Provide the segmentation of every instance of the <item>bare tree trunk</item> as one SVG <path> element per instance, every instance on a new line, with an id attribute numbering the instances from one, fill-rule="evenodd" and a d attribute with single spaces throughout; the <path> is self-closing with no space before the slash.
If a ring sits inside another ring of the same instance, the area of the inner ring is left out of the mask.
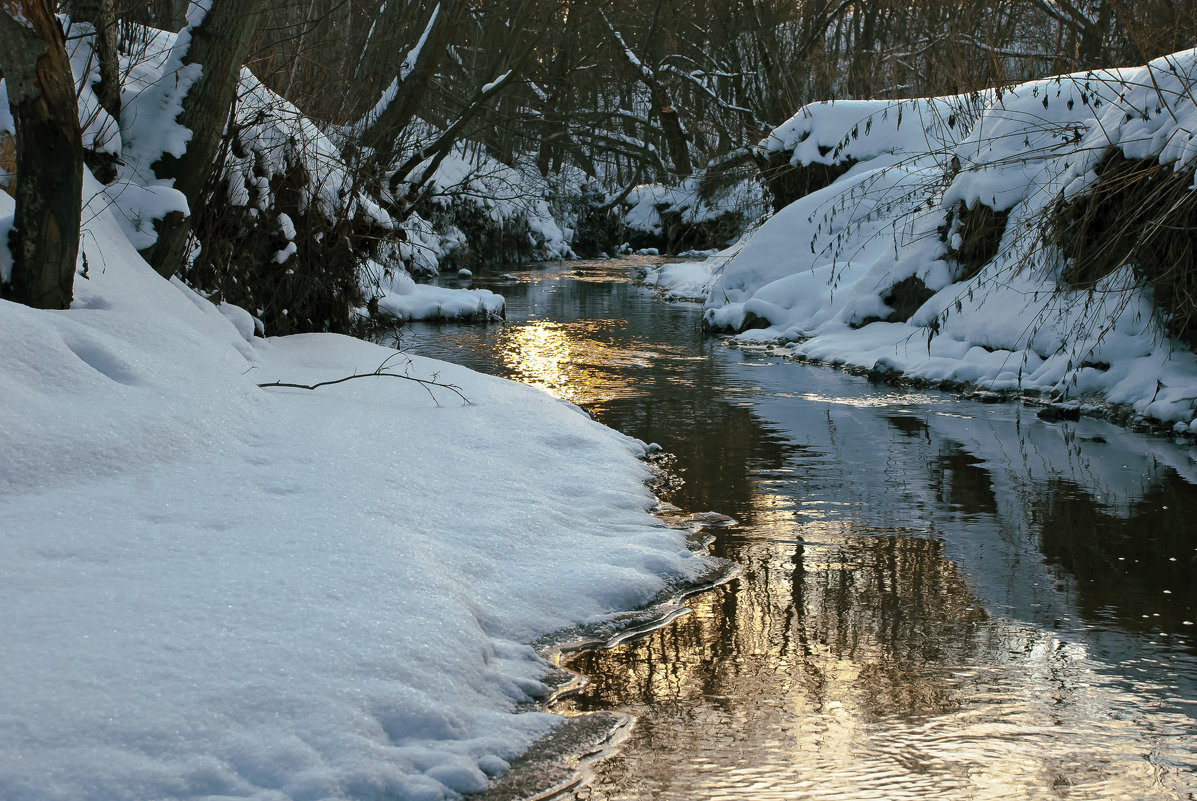
<path id="1" fill-rule="evenodd" d="M 455 33 L 466 7 L 464 0 L 443 0 L 437 4 L 419 42 L 414 45 L 396 71 L 392 61 L 391 71 L 397 82 L 395 95 L 366 126 L 362 133 L 361 144 L 379 152 L 383 161 L 387 160 L 395 140 L 405 127 L 409 125 L 427 94 L 442 58 Z M 377 45 L 370 44 L 359 68 L 368 72 L 377 72 L 382 68 L 378 60 L 382 56 Z M 385 12 L 378 24 L 383 30 L 394 23 Z M 394 0 L 387 8 L 400 8 L 398 0 Z"/>
<path id="2" fill-rule="evenodd" d="M 688 177 L 692 170 L 688 147 L 688 136 L 682 124 L 680 116 L 667 89 L 658 78 L 654 70 L 645 64 L 635 55 L 622 34 L 604 13 L 602 18 L 617 48 L 631 67 L 637 79 L 649 90 L 654 108 L 659 117 L 673 168 L 679 178 Z"/>
<path id="3" fill-rule="evenodd" d="M 117 52 L 117 32 L 113 4 L 113 0 L 71 0 L 66 6 L 72 20 L 90 24 L 95 30 L 94 50 L 97 55 L 100 81 L 95 87 L 96 96 L 104 110 L 115 119 L 120 119 L 120 91 L 119 64 Z"/>
<path id="4" fill-rule="evenodd" d="M 210 7 L 200 23 L 183 31 L 190 34 L 191 42 L 182 65 L 199 64 L 203 68 L 200 76 L 186 93 L 177 121 L 193 133 L 182 158 L 165 153 L 153 166 L 156 177 L 163 179 L 173 179 L 175 188 L 182 192 L 193 209 L 199 206 L 204 185 L 216 166 L 214 162 L 234 103 L 242 66 L 247 56 L 263 7 L 261 0 L 212 0 Z M 143 254 L 156 271 L 169 278 L 181 266 L 190 229 L 190 219 L 169 214 L 160 224 L 158 242 Z"/>
<path id="5" fill-rule="evenodd" d="M 678 112 L 662 85 L 658 82 L 651 87 L 652 97 L 659 116 L 673 167 L 679 178 L 687 177 L 693 172 L 688 150 L 688 137 Z"/>
<path id="6" fill-rule="evenodd" d="M 70 306 L 79 239 L 83 163 L 82 142 L 72 73 L 65 50 L 64 37 L 48 0 L 0 0 L 0 67 L 3 71 L 16 130 L 15 220 L 8 244 L 14 260 L 9 294 L 13 300 L 38 308 L 64 309 Z"/>
<path id="7" fill-rule="evenodd" d="M 511 70 L 486 85 L 455 121 L 450 124 L 430 143 L 412 155 L 395 171 L 390 180 L 390 189 L 393 194 L 397 193 L 400 182 L 408 178 L 422 162 L 431 159 L 430 163 L 408 189 L 406 197 L 407 201 L 413 201 L 435 172 L 436 168 L 451 151 L 465 126 L 497 96 L 512 81 L 515 71 Z M 398 216 L 407 215 L 397 211 Z"/>

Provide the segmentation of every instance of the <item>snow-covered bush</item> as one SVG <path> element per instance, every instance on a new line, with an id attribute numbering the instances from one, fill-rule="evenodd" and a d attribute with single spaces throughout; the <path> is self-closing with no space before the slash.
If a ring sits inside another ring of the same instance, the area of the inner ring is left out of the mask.
<path id="1" fill-rule="evenodd" d="M 634 249 L 653 248 L 672 253 L 728 247 L 749 227 L 763 218 L 768 207 L 764 187 L 754 170 L 748 170 L 746 159 L 731 160 L 731 166 L 715 164 L 674 186 L 649 184 L 633 187 L 621 204 L 624 236 Z"/>
<path id="2" fill-rule="evenodd" d="M 192 239 L 179 276 L 206 296 L 248 309 L 270 333 L 359 330 L 364 317 L 372 313 L 410 318 L 412 310 L 452 308 L 452 318 L 501 316 L 503 301 L 468 290 L 444 290 L 414 285 L 409 276 L 433 277 L 443 269 L 473 268 L 505 262 L 569 257 L 568 231 L 558 224 L 548 201 L 551 189 L 544 179 L 498 163 L 477 148 L 460 147 L 440 162 L 414 199 L 382 184 L 344 129 L 317 124 L 243 68 L 232 118 L 200 202 L 191 204 L 152 171 L 162 154 L 181 154 L 190 134 L 175 121 L 190 73 L 179 65 L 180 35 L 139 27 L 122 52 L 122 111 L 119 125 L 99 105 L 91 89 L 96 66 L 86 25 L 72 44 L 89 163 L 115 170 L 103 191 L 124 217 L 131 242 L 144 251 L 156 242 L 159 220 L 190 213 Z M 450 301 L 443 295 L 464 293 Z M 392 294 L 405 299 L 388 303 Z"/>
<path id="3" fill-rule="evenodd" d="M 554 217 L 548 202 L 552 189 L 539 174 L 503 165 L 482 153 L 470 152 L 464 147 L 459 147 L 441 162 L 415 205 L 416 210 L 448 235 L 443 241 L 438 260 L 440 269 L 448 270 L 485 268 L 513 262 L 560 259 L 573 256 L 565 231 Z"/>

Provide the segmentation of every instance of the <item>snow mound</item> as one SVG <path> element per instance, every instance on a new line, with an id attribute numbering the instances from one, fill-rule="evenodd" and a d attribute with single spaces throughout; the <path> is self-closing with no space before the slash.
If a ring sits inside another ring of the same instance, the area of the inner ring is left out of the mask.
<path id="1" fill-rule="evenodd" d="M 89 275 L 76 277 L 73 309 L 48 313 L 0 301 L 0 607 L 0 796 L 8 801 L 216 798 L 278 799 L 444 799 L 479 790 L 519 752 L 557 723 L 551 714 L 516 712 L 520 704 L 545 693 L 546 665 L 527 643 L 556 630 L 595 622 L 647 602 L 669 584 L 694 579 L 711 565 L 687 549 L 684 535 L 653 519 L 642 444 L 612 431 L 538 390 L 338 335 L 314 334 L 262 340 L 248 312 L 208 302 L 180 283 L 162 280 L 141 260 L 100 185 L 87 178 Z M 392 375 L 365 377 L 314 390 L 259 387 L 277 381 L 305 385 L 375 372 L 384 362 Z M 12 200 L 0 193 L 0 218 L 12 213 Z"/>
<path id="2" fill-rule="evenodd" d="M 836 167 L 829 184 L 798 198 L 736 244 L 713 274 L 707 289 L 706 325 L 752 341 L 787 340 L 797 356 L 934 381 L 966 382 L 991 390 L 1033 390 L 1059 398 L 1092 398 L 1133 407 L 1135 413 L 1197 430 L 1197 364 L 1189 347 L 1167 336 L 1139 264 L 1129 263 L 1099 275 L 1086 287 L 1065 282 L 1069 257 L 1043 234 L 1054 211 L 1099 184 L 1102 161 L 1114 152 L 1127 159 L 1147 160 L 1186 176 L 1197 162 L 1197 109 L 1191 88 L 1197 83 L 1197 51 L 1185 51 L 1137 68 L 1076 73 L 972 95 L 904 101 L 843 101 L 808 105 L 759 145 L 762 158 L 779 159 L 798 172 L 815 164 Z"/>
<path id="3" fill-rule="evenodd" d="M 706 255 L 701 261 L 682 261 L 668 262 L 647 267 L 642 279 L 644 284 L 659 290 L 668 300 L 704 300 L 709 297 L 710 289 L 722 269 L 735 253 L 733 249 Z"/>
<path id="4" fill-rule="evenodd" d="M 409 274 L 404 271 L 382 279 L 378 285 L 381 292 L 377 303 L 380 311 L 401 321 L 428 320 L 500 320 L 505 315 L 505 298 L 489 290 L 451 288 L 417 283 Z M 386 274 L 382 267 L 375 266 L 379 274 Z M 468 277 L 470 271 L 462 270 L 464 277 Z"/>

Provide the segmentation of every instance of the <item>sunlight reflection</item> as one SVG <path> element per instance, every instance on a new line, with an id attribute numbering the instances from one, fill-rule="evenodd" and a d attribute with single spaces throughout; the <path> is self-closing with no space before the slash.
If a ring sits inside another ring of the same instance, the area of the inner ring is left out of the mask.
<path id="1" fill-rule="evenodd" d="M 1155 462 L 1158 449 L 1099 425 L 1030 425 L 1016 405 L 999 409 L 950 396 L 877 386 L 835 371 L 736 354 L 701 338 L 696 314 L 648 304 L 619 264 L 576 264 L 508 289 L 509 322 L 473 333 L 484 368 L 583 405 L 601 422 L 670 451 L 681 483 L 661 493 L 683 513 L 722 512 L 741 522 L 720 531 L 710 548 L 742 566 L 734 580 L 685 601 L 690 610 L 659 630 L 564 660 L 591 681 L 555 708 L 564 715 L 609 709 L 639 717 L 619 753 L 592 768 L 593 780 L 559 797 L 588 801 L 717 801 L 1000 799 L 1055 801 L 1197 798 L 1197 730 L 1193 728 L 1195 595 L 1194 470 L 1185 452 Z M 419 344 L 432 355 L 460 356 L 467 329 L 437 326 Z"/>
<path id="2" fill-rule="evenodd" d="M 615 345 L 615 335 L 623 323 L 618 320 L 587 320 L 575 323 L 534 322 L 505 329 L 500 344 L 503 363 L 514 379 L 543 389 L 560 398 L 579 404 L 642 396 L 643 391 L 627 380 L 624 371 L 629 367 L 649 368 L 658 356 L 654 352 Z"/>
<path id="3" fill-rule="evenodd" d="M 1103 676 L 1084 645 L 1022 623 L 990 619 L 936 539 L 896 535 L 864 538 L 842 534 L 824 542 L 758 543 L 746 552 L 743 579 L 686 601 L 693 613 L 635 643 L 577 655 L 570 665 L 589 676 L 593 684 L 566 704 L 572 713 L 602 707 L 614 700 L 620 708 L 642 715 L 653 707 L 673 710 L 663 722 L 646 716 L 633 735 L 668 750 L 679 728 L 691 732 L 698 754 L 680 771 L 660 768 L 647 757 L 671 766 L 670 756 L 653 749 L 631 751 L 605 765 L 586 798 L 625 799 L 617 779 L 625 770 L 661 798 L 844 799 L 1013 798 L 1054 800 L 1062 787 L 1079 788 L 1084 798 L 1117 798 L 1150 787 L 1144 797 L 1165 797 L 1181 783 L 1187 766 L 1142 762 L 1140 754 L 1154 745 L 1131 721 L 1108 717 L 1108 710 L 1143 701 Z M 1184 716 L 1164 716 L 1179 732 L 1188 724 Z"/>
<path id="4" fill-rule="evenodd" d="M 921 405 L 933 405 L 942 398 L 908 392 L 851 396 L 834 396 L 809 392 L 798 394 L 786 394 L 781 397 L 796 398 L 810 402 L 861 408 L 877 408 L 892 407 L 915 408 Z"/>

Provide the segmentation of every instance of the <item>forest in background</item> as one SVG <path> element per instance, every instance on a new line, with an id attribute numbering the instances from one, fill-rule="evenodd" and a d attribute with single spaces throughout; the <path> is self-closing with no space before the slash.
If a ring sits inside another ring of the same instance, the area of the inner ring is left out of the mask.
<path id="1" fill-rule="evenodd" d="M 763 212 L 750 201 L 767 197 L 754 144 L 806 103 L 831 98 L 900 98 L 963 93 L 1091 67 L 1141 63 L 1197 42 L 1197 0 L 969 0 L 899 3 L 888 0 L 651 0 L 524 2 L 443 0 L 72 0 L 60 5 L 71 64 L 88 78 L 77 88 L 82 145 L 67 142 L 120 203 L 128 201 L 124 185 L 173 186 L 186 200 L 130 207 L 148 261 L 164 276 L 178 275 L 209 297 L 246 307 L 274 334 L 314 330 L 352 331 L 398 270 L 418 273 L 561 255 L 612 252 L 624 242 L 673 249 L 725 245 Z M 14 250 L 16 271 L 4 294 L 36 305 L 65 306 L 75 269 L 68 209 L 54 229 L 59 239 L 39 249 L 28 241 Z M 672 217 L 646 232 L 628 229 L 627 213 L 644 185 L 683 189 Z M 11 174 L 30 176 L 46 168 L 48 138 L 21 134 L 21 103 L 17 103 Z M 190 141 L 147 148 L 148 110 L 174 104 Z M 27 31 L 0 27 L 6 47 L 1 60 L 11 101 L 30 60 L 18 43 Z M 20 276 L 41 258 L 56 262 L 57 283 L 37 297 L 24 296 Z M 72 180 L 67 171 L 32 185 L 24 209 L 43 218 L 52 180 Z M 35 226 L 21 224 L 21 180 L 12 181 L 19 211 L 11 229 L 28 239 Z M 46 18 L 52 2 L 14 2 L 5 4 Z M 712 202 L 721 191 L 737 184 L 755 189 Z M 67 127 L 61 113 L 38 130 Z"/>

